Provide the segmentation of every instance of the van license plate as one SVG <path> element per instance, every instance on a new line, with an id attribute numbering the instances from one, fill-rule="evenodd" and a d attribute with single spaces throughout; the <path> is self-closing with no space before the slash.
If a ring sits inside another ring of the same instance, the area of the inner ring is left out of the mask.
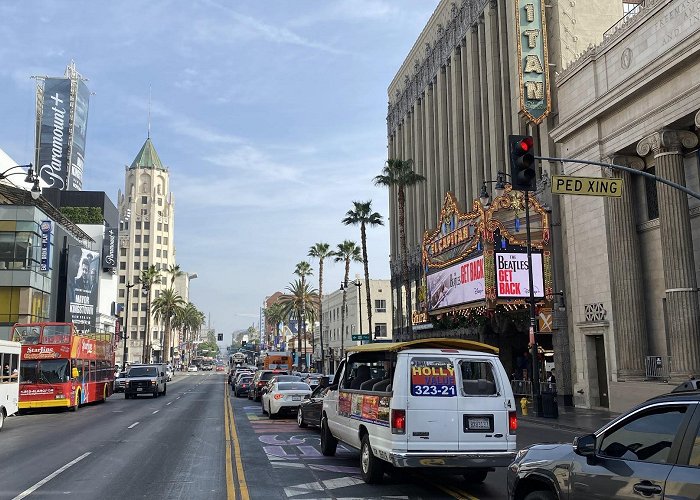
<path id="1" fill-rule="evenodd" d="M 468 418 L 468 426 L 470 430 L 490 430 L 490 422 L 488 418 Z"/>
<path id="2" fill-rule="evenodd" d="M 294 401 L 301 401 L 301 397 L 299 396 L 293 396 L 292 399 Z"/>
<path id="3" fill-rule="evenodd" d="M 143 391 L 143 388 L 137 388 L 137 391 Z"/>

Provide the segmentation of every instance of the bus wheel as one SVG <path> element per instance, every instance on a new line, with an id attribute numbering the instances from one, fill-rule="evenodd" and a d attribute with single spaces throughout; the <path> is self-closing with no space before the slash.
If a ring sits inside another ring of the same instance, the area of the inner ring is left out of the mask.
<path id="1" fill-rule="evenodd" d="M 108 386 L 106 383 L 103 388 L 103 397 L 102 402 L 106 402 L 107 399 L 109 395 L 108 392 Z"/>

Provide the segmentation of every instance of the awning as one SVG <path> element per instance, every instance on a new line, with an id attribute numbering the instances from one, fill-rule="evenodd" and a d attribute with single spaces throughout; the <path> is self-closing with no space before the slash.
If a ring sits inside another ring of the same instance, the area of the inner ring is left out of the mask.
<path id="1" fill-rule="evenodd" d="M 398 342 L 388 343 L 380 342 L 351 347 L 346 349 L 347 352 L 372 352 L 391 351 L 395 352 L 411 348 L 416 348 L 457 349 L 499 354 L 499 348 L 486 344 L 470 340 L 453 338 L 427 338 L 403 342 Z"/>

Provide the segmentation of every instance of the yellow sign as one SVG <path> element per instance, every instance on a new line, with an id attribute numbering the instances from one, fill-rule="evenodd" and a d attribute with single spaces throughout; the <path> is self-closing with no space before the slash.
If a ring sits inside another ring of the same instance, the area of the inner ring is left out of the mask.
<path id="1" fill-rule="evenodd" d="M 539 326 L 538 331 L 541 333 L 551 333 L 553 328 L 553 318 L 552 309 L 541 309 L 538 319 Z"/>
<path id="2" fill-rule="evenodd" d="M 621 197 L 622 193 L 623 181 L 619 178 L 601 178 L 579 177 L 554 175 L 552 178 L 551 192 L 555 194 L 589 195 L 593 196 L 616 197 Z"/>

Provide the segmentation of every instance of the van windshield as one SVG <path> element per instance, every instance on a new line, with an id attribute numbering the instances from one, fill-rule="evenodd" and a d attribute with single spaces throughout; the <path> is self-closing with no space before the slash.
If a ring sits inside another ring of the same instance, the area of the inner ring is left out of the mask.
<path id="1" fill-rule="evenodd" d="M 128 375 L 130 377 L 142 377 L 157 376 L 157 367 L 134 367 L 129 370 Z"/>

